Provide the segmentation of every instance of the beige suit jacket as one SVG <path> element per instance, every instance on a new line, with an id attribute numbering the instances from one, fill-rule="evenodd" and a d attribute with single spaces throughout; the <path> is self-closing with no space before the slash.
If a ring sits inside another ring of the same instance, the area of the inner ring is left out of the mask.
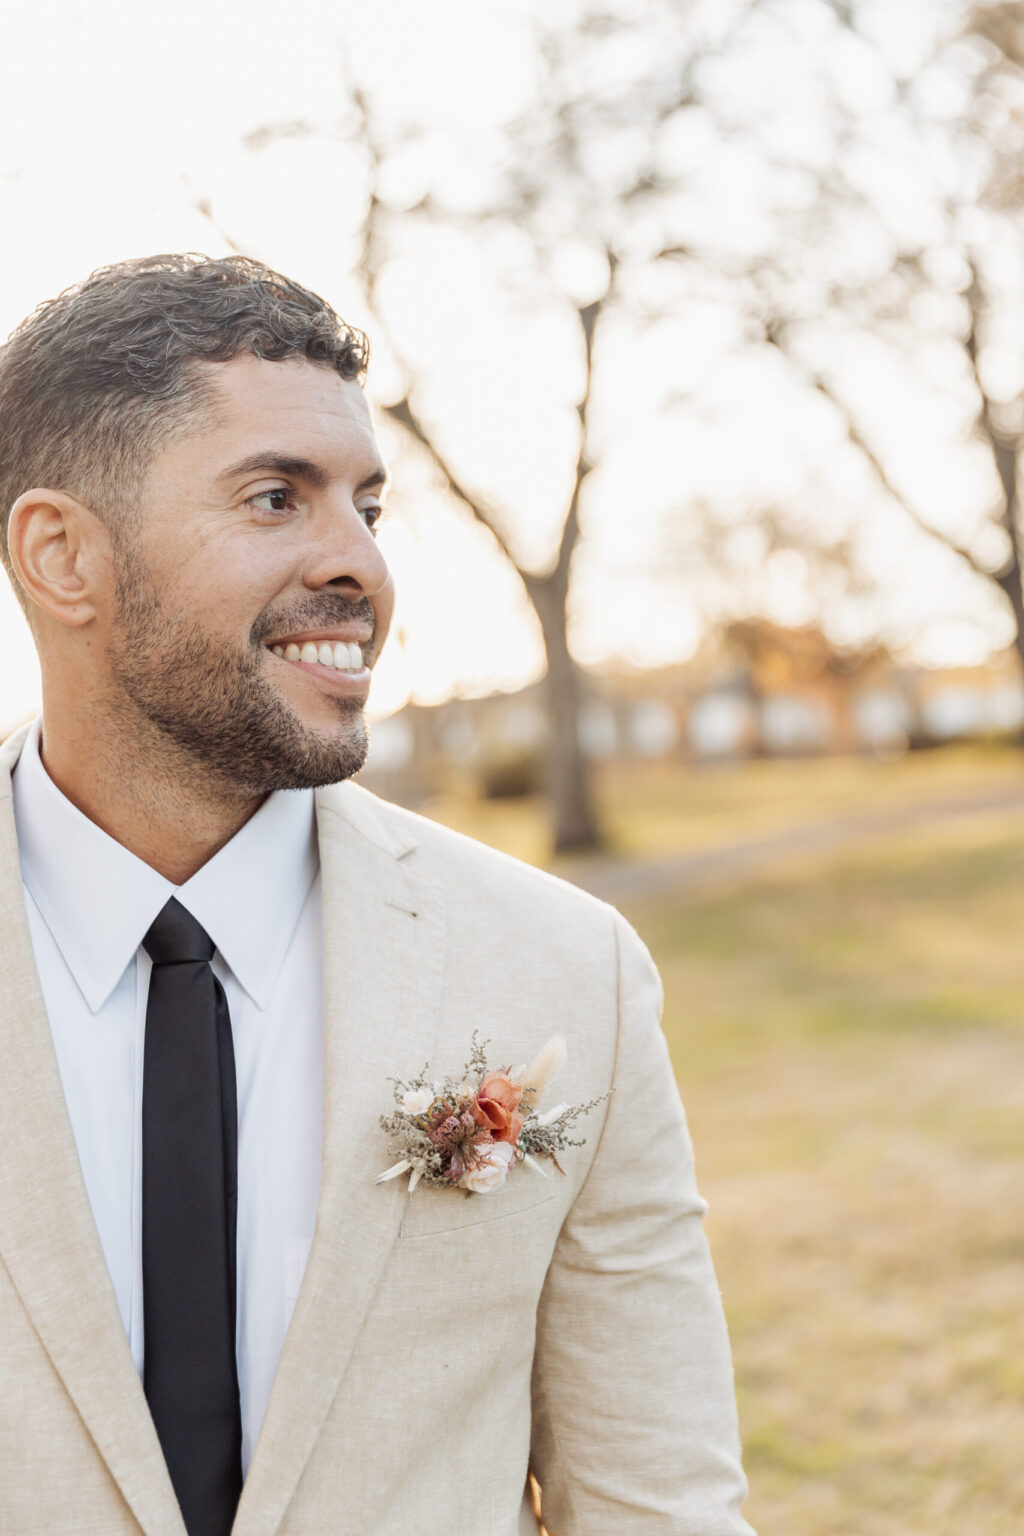
<path id="1" fill-rule="evenodd" d="M 647 952 L 620 916 L 575 889 L 372 797 L 352 784 L 317 793 L 324 900 L 325 1027 L 323 1179 L 315 1239 L 233 1531 L 245 1536 L 536 1536 L 523 1488 L 529 1466 L 543 1484 L 546 1522 L 558 1536 L 743 1536 L 743 1492 L 727 1337 L 702 1225 L 685 1124 L 658 1023 L 660 988 Z M 123 1329 L 81 1175 L 27 929 L 9 783 L 24 732 L 0 747 L 0 1534 L 14 1536 L 186 1536 Z M 556 1029 L 569 1043 L 557 1097 L 579 1102 L 615 1090 L 585 1123 L 586 1145 L 565 1154 L 566 1178 L 517 1169 L 500 1191 L 487 1195 L 373 1180 L 392 1160 L 377 1117 L 392 1105 L 390 1077 L 413 1076 L 428 1059 L 440 1073 L 463 1065 L 474 1028 L 489 1040 L 493 1064 L 529 1059 Z"/>

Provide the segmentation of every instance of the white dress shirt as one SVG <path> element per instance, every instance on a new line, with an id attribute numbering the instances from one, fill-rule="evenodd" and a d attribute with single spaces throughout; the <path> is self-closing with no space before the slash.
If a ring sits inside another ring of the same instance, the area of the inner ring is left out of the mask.
<path id="1" fill-rule="evenodd" d="M 144 1357 L 141 1236 L 141 1122 L 145 1017 L 151 962 L 140 944 L 146 931 L 172 894 L 199 921 L 217 947 L 212 966 L 224 987 L 231 1018 L 238 1086 L 237 1351 L 243 1434 L 243 1471 L 248 1471 L 313 1237 L 321 1176 L 322 1074 L 322 900 L 312 791 L 274 793 L 236 835 L 185 884 L 177 888 L 79 812 L 50 780 L 39 755 L 41 721 L 36 721 L 13 776 L 14 810 L 31 937 L 86 1189 L 136 1366 L 142 1373 Z"/>

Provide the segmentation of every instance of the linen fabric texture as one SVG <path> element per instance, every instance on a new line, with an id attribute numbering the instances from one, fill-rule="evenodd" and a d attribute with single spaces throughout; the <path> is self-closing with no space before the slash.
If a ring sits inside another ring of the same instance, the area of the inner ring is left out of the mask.
<path id="1" fill-rule="evenodd" d="M 322 903 L 314 801 L 312 790 L 274 793 L 231 839 L 177 891 L 177 897 L 218 945 L 210 966 L 226 994 L 237 1073 L 239 1198 L 237 1214 L 237 1308 L 236 1349 L 243 1427 L 243 1475 L 255 1449 L 315 1229 L 321 1175 L 323 1046 Z M 12 781 L 14 818 L 30 937 L 79 1163 L 98 1236 L 138 1373 L 143 1374 L 145 1356 L 142 1247 L 142 1112 L 146 1027 L 152 966 L 142 940 L 177 888 L 108 835 L 65 798 L 42 767 L 37 720 L 25 740 Z"/>
<path id="2" fill-rule="evenodd" d="M 554 1536 L 748 1536 L 729 1350 L 686 1127 L 659 1023 L 660 983 L 644 946 L 618 913 L 565 884 L 344 784 L 316 793 L 324 914 L 323 1168 L 315 1236 L 233 1529 L 243 1536 L 535 1536 L 524 1485 L 530 1468 L 543 1486 L 545 1521 Z M 0 747 L 0 1216 L 0 1533 L 30 1536 L 184 1536 L 183 1525 L 123 1327 L 82 1181 L 27 926 L 9 789 L 24 731 Z M 582 1125 L 587 1144 L 565 1154 L 566 1178 L 518 1169 L 489 1196 L 374 1179 L 392 1160 L 378 1117 L 392 1106 L 390 1078 L 408 1078 L 428 1060 L 439 1073 L 462 1068 L 474 1028 L 488 1041 L 492 1066 L 528 1061 L 556 1029 L 566 1036 L 569 1058 L 547 1099 L 580 1102 L 613 1091 Z"/>

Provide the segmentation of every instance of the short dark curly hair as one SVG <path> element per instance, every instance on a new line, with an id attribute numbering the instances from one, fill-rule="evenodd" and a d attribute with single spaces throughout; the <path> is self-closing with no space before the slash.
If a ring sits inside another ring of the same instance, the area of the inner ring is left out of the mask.
<path id="1" fill-rule="evenodd" d="M 10 509 L 20 494 L 36 484 L 63 491 L 86 503 L 117 535 L 140 495 L 152 454 L 179 432 L 197 424 L 211 404 L 211 391 L 197 363 L 227 361 L 246 353 L 268 361 L 299 357 L 332 369 L 346 380 L 361 379 L 368 364 L 368 343 L 363 333 L 344 323 L 324 299 L 255 260 L 238 254 L 220 260 L 189 253 L 156 255 L 107 266 L 35 309 L 0 348 L 0 552 L 22 606 L 28 605 L 11 565 L 7 534 Z"/>

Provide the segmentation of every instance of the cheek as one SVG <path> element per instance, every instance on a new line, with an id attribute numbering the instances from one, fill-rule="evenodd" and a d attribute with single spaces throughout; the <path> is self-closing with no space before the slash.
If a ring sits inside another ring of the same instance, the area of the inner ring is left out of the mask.
<path id="1" fill-rule="evenodd" d="M 395 592 L 393 579 L 389 573 L 386 586 L 370 599 L 375 617 L 375 649 L 378 654 L 388 634 L 393 616 L 395 600 Z"/>
<path id="2" fill-rule="evenodd" d="M 172 577 L 175 600 L 207 629 L 225 634 L 247 634 L 254 623 L 288 584 L 288 574 L 282 570 L 280 561 L 271 561 L 249 548 L 211 546 L 182 557 Z"/>

